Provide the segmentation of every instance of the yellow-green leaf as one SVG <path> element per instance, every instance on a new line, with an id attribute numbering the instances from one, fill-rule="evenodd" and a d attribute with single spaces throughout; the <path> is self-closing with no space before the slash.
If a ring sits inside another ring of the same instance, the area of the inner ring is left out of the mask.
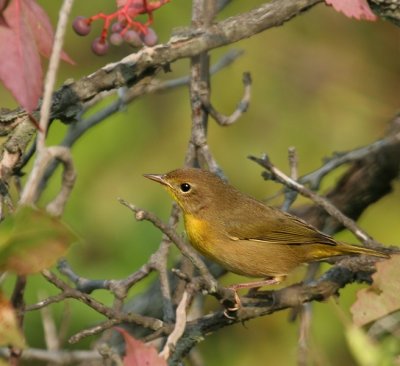
<path id="1" fill-rule="evenodd" d="M 53 265 L 60 257 L 64 255 L 72 243 L 77 242 L 77 236 L 60 219 L 53 217 L 42 211 L 26 206 L 19 209 L 15 215 L 6 223 L 0 224 L 0 270 L 7 271 L 11 271 L 21 275 L 36 273 Z M 10 232 L 10 224 L 13 230 Z M 4 234 L 2 230 L 4 224 Z"/>

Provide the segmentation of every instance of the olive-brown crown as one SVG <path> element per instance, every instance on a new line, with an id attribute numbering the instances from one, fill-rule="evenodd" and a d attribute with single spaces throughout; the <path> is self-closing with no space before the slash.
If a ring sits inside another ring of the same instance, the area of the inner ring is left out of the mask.
<path id="1" fill-rule="evenodd" d="M 177 202 L 185 213 L 194 214 L 198 214 L 206 208 L 217 207 L 223 209 L 242 194 L 233 187 L 226 183 L 216 175 L 208 171 L 194 168 L 176 169 L 164 175 L 146 175 L 147 178 L 157 181 L 165 186 L 169 192 Z"/>

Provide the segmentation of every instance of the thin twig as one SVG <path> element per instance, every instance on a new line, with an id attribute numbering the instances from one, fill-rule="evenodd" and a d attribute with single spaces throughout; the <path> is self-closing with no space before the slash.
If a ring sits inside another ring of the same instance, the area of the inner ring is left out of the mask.
<path id="1" fill-rule="evenodd" d="M 52 101 L 52 96 L 56 79 L 57 72 L 63 45 L 65 32 L 66 30 L 70 11 L 73 4 L 73 0 L 64 0 L 61 9 L 60 9 L 57 27 L 54 38 L 53 47 L 46 76 L 43 98 L 40 113 L 40 124 L 39 122 L 40 129 L 38 133 L 37 146 L 38 151 L 42 150 L 45 146 L 45 140 L 47 133 L 47 129 Z"/>
<path id="2" fill-rule="evenodd" d="M 42 349 L 30 348 L 26 348 L 21 356 L 21 360 L 34 361 L 49 362 L 53 364 L 62 364 L 66 365 L 75 364 L 79 364 L 80 362 L 101 361 L 101 357 L 98 351 L 94 350 L 62 350 L 54 351 Z M 0 348 L 0 355 L 4 357 L 10 357 L 10 354 L 8 350 L 4 348 Z"/>
<path id="3" fill-rule="evenodd" d="M 51 351 L 55 351 L 60 349 L 60 341 L 57 334 L 57 330 L 55 322 L 53 316 L 49 307 L 42 307 L 40 312 L 42 317 L 42 321 L 43 325 L 46 348 Z M 45 298 L 44 293 L 42 293 L 40 297 Z"/>
<path id="4" fill-rule="evenodd" d="M 33 167 L 20 198 L 20 204 L 25 205 L 34 204 L 39 198 L 41 191 L 39 188 L 39 184 L 49 165 L 54 159 L 59 159 L 63 164 L 64 169 L 62 179 L 62 183 L 60 191 L 56 197 L 47 207 L 48 212 L 54 215 L 59 216 L 62 212 L 74 185 L 76 175 L 69 148 L 61 146 L 53 146 L 42 150 L 41 150 L 36 159 Z"/>
<path id="5" fill-rule="evenodd" d="M 189 295 L 187 291 L 184 291 L 182 298 L 177 308 L 176 313 L 176 321 L 175 326 L 173 330 L 168 337 L 165 346 L 161 352 L 160 351 L 160 356 L 167 360 L 170 356 L 171 351 L 174 347 L 183 334 L 185 329 L 186 323 L 187 314 L 186 313 L 189 299 Z"/>
<path id="6" fill-rule="evenodd" d="M 71 148 L 85 133 L 98 124 L 104 121 L 109 117 L 117 112 L 121 111 L 122 107 L 130 103 L 140 97 L 149 94 L 162 92 L 188 84 L 190 80 L 189 76 L 185 76 L 180 78 L 164 81 L 154 79 L 149 82 L 144 82 L 136 84 L 127 90 L 124 94 L 104 108 L 90 116 L 77 122 L 71 123 L 66 135 L 60 145 Z M 216 73 L 228 66 L 244 53 L 242 50 L 230 50 L 224 55 L 211 67 L 210 72 L 212 74 Z M 44 190 L 48 181 L 60 163 L 58 160 L 53 160 L 47 169 L 39 185 L 39 191 Z M 85 110 L 104 99 L 104 93 L 100 93 L 101 97 L 97 98 L 89 103 L 85 104 Z M 108 91 L 107 95 L 111 94 Z"/>
<path id="7" fill-rule="evenodd" d="M 116 325 L 122 323 L 116 319 L 110 319 L 90 328 L 84 329 L 80 331 L 74 335 L 70 337 L 68 341 L 70 344 L 74 344 L 85 338 L 89 336 L 92 336 L 100 333 Z"/>
<path id="8" fill-rule="evenodd" d="M 209 293 L 215 293 L 217 289 L 217 283 L 207 268 L 204 263 L 193 249 L 187 245 L 181 237 L 170 227 L 161 221 L 158 217 L 151 213 L 135 206 L 122 199 L 119 199 L 120 203 L 122 204 L 134 212 L 136 220 L 140 221 L 145 220 L 151 222 L 155 226 L 161 230 L 176 245 L 183 255 L 187 257 L 195 266 L 199 270 L 205 281 L 207 285 Z"/>
<path id="9" fill-rule="evenodd" d="M 13 307 L 17 312 L 17 316 L 18 326 L 22 328 L 25 315 L 24 309 L 25 307 L 24 295 L 27 282 L 26 276 L 21 275 L 16 277 L 16 281 L 11 299 L 11 303 Z M 19 363 L 20 358 L 22 353 L 22 349 L 19 349 L 14 346 L 9 346 L 10 353 L 10 357 L 9 359 L 10 365 L 17 366 Z"/>
<path id="10" fill-rule="evenodd" d="M 84 303 L 93 309 L 102 314 L 109 319 L 115 320 L 119 322 L 131 322 L 153 330 L 157 330 L 163 327 L 164 323 L 160 320 L 154 318 L 138 315 L 140 314 L 117 312 L 91 297 L 69 286 L 50 271 L 45 270 L 41 273 L 47 280 L 65 293 L 65 297 L 76 299 Z"/>
<path id="11" fill-rule="evenodd" d="M 47 149 L 53 157 L 49 161 L 44 171 L 46 171 L 48 164 L 50 164 L 53 158 L 62 162 L 63 166 L 63 170 L 61 188 L 57 196 L 47 205 L 46 210 L 51 214 L 55 216 L 60 216 L 64 210 L 65 206 L 74 186 L 76 178 L 76 174 L 71 154 L 70 149 L 62 146 L 54 146 Z"/>
<path id="12" fill-rule="evenodd" d="M 261 159 L 250 155 L 249 158 L 268 170 L 274 180 L 275 180 L 298 192 L 304 196 L 311 199 L 319 206 L 325 209 L 330 215 L 334 217 L 352 232 L 359 240 L 368 245 L 375 241 L 352 220 L 344 215 L 338 209 L 322 196 L 318 195 L 292 179 L 286 175 L 272 164 L 267 155 L 264 155 Z"/>
<path id="13" fill-rule="evenodd" d="M 169 278 L 168 273 L 168 256 L 171 244 L 171 240 L 164 234 L 158 250 L 156 254 L 158 256 L 153 255 L 152 258 L 153 267 L 158 270 L 160 278 L 160 288 L 162 296 L 163 306 L 163 320 L 168 323 L 172 323 L 175 322 L 175 318 L 174 309 L 171 292 L 171 287 Z M 179 209 L 177 205 L 173 204 L 168 224 L 169 227 L 175 228 L 179 220 Z"/>
<path id="14" fill-rule="evenodd" d="M 22 193 L 20 203 L 23 204 L 34 204 L 39 196 L 39 184 L 45 171 L 53 158 L 60 159 L 64 165 L 63 183 L 60 191 L 56 198 L 48 207 L 48 211 L 53 214 L 59 216 L 63 210 L 67 199 L 72 189 L 75 179 L 75 173 L 73 167 L 72 160 L 69 154 L 69 150 L 60 146 L 54 147 L 50 150 L 45 148 L 45 140 L 46 138 L 54 87 L 66 29 L 69 15 L 74 0 L 64 0 L 64 1 L 59 13 L 59 18 L 55 35 L 44 88 L 44 94 L 40 112 L 39 130 L 36 142 L 36 147 L 38 154 L 32 170 Z"/>
<path id="15" fill-rule="evenodd" d="M 218 0 L 217 3 L 217 11 L 219 12 L 224 9 L 227 5 L 231 3 L 231 0 Z"/>
<path id="16" fill-rule="evenodd" d="M 28 305 L 25 308 L 25 312 L 37 310 L 41 309 L 50 305 L 53 304 L 61 302 L 70 297 L 69 293 L 64 292 L 57 295 L 51 296 L 44 299 L 34 304 Z"/>
<path id="17" fill-rule="evenodd" d="M 296 149 L 293 147 L 289 147 L 288 152 L 288 156 L 290 171 L 290 177 L 295 181 L 297 181 L 298 177 L 298 159 Z M 296 199 L 297 197 L 297 192 L 287 187 L 285 187 L 285 200 L 282 206 L 282 210 L 284 211 L 288 211 Z"/>
<path id="18" fill-rule="evenodd" d="M 288 148 L 288 158 L 290 170 L 290 176 L 293 180 L 297 181 L 298 179 L 298 157 L 296 149 L 294 146 Z"/>
<path id="19" fill-rule="evenodd" d="M 336 168 L 344 164 L 362 159 L 373 153 L 381 150 L 385 147 L 398 143 L 400 139 L 400 133 L 398 133 L 393 135 L 391 134 L 366 146 L 361 147 L 348 152 L 336 153 L 331 158 L 327 159 L 323 166 L 316 170 L 303 176 L 299 179 L 300 183 L 309 185 L 312 190 L 316 190 L 319 189 L 322 179 L 329 173 Z"/>
<path id="20" fill-rule="evenodd" d="M 312 311 L 311 303 L 306 303 L 301 306 L 300 315 L 299 334 L 298 338 L 297 361 L 297 366 L 306 366 L 310 363 L 308 361 L 309 349 L 309 345 L 310 333 L 311 325 Z"/>
<path id="21" fill-rule="evenodd" d="M 245 72 L 242 79 L 244 87 L 244 93 L 242 98 L 234 112 L 230 116 L 226 116 L 222 114 L 215 109 L 210 102 L 208 97 L 202 96 L 202 100 L 203 106 L 219 125 L 224 126 L 228 126 L 236 122 L 247 110 L 249 106 L 251 97 L 251 77 L 249 72 Z"/>
<path id="22" fill-rule="evenodd" d="M 66 83 L 54 94 L 51 119 L 59 119 L 67 123 L 77 119 L 81 111 L 82 103 L 88 102 L 102 91 L 117 89 L 124 86 L 139 82 L 145 78 L 152 76 L 166 65 L 180 59 L 191 57 L 200 53 L 239 41 L 271 28 L 280 26 L 286 22 L 310 9 L 323 0 L 273 0 L 249 11 L 227 18 L 204 29 L 191 29 L 183 34 L 171 38 L 170 42 L 152 47 L 145 47 L 137 52 L 129 55 L 119 62 L 112 63 L 97 71 L 79 80 Z"/>
<path id="23" fill-rule="evenodd" d="M 189 91 L 192 114 L 192 122 L 191 135 L 185 159 L 185 165 L 192 167 L 206 166 L 211 171 L 223 178 L 224 176 L 222 170 L 211 153 L 207 140 L 208 112 L 203 107 L 203 103 L 209 102 L 210 92 L 210 83 L 209 60 L 208 50 L 204 50 L 191 58 L 190 79 Z M 217 12 L 216 2 L 212 0 L 194 0 L 192 8 L 192 27 L 199 29 L 209 29 Z"/>

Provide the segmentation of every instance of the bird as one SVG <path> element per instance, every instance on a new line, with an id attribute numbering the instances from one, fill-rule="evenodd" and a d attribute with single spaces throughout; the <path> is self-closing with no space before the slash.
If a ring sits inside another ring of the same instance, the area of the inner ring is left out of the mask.
<path id="1" fill-rule="evenodd" d="M 235 274 L 262 279 L 229 286 L 233 291 L 243 288 L 256 289 L 263 286 L 282 282 L 295 268 L 303 264 L 328 260 L 334 257 L 348 255 L 365 255 L 384 258 L 389 258 L 387 254 L 377 250 L 337 241 L 330 236 L 323 233 L 299 218 L 279 209 L 265 204 L 243 193 L 210 171 L 194 168 L 180 168 L 165 174 L 145 174 L 144 176 L 163 185 L 182 210 L 185 230 L 192 246 L 200 253 Z"/>

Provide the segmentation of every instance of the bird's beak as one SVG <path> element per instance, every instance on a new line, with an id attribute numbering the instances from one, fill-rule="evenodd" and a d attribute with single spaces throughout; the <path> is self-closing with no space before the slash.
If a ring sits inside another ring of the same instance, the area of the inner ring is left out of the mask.
<path id="1" fill-rule="evenodd" d="M 169 186 L 169 184 L 165 179 L 165 175 L 163 174 L 144 174 L 143 176 L 149 179 L 157 182 L 164 185 Z"/>

